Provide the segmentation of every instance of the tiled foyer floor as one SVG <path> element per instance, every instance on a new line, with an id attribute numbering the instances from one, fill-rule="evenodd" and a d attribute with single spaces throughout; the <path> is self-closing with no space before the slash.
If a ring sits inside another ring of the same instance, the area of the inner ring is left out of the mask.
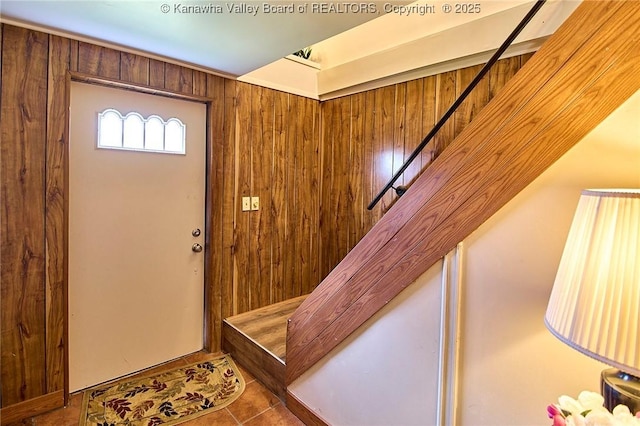
<path id="1" fill-rule="evenodd" d="M 206 425 L 225 426 L 304 426 L 301 422 L 293 415 L 275 395 L 268 390 L 244 369 L 238 366 L 246 383 L 245 390 L 238 400 L 223 409 L 180 424 L 186 426 L 202 426 Z M 69 406 L 13 424 L 8 426 L 23 426 L 27 425 L 48 426 L 75 426 L 79 424 L 80 413 L 82 402 L 82 392 L 71 394 Z M 142 373 L 158 372 L 214 358 L 220 354 L 210 354 L 199 352 L 194 354 L 188 355 Z"/>

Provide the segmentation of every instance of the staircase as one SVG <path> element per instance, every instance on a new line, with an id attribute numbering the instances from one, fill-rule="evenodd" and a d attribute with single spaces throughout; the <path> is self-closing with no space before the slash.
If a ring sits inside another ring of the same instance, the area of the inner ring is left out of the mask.
<path id="1" fill-rule="evenodd" d="M 223 337 L 222 350 L 232 355 L 237 362 L 283 400 L 286 394 L 285 381 L 286 336 L 287 322 L 290 317 L 307 296 L 301 296 L 295 298 L 227 318 L 223 322 Z"/>
<path id="2" fill-rule="evenodd" d="M 286 394 L 286 383 L 291 383 L 326 355 L 355 330 L 542 173 L 614 110 L 640 88 L 640 56 L 637 49 L 640 10 L 634 2 L 601 1 L 583 3 L 565 23 L 441 155 L 427 168 L 406 193 L 308 297 L 304 296 L 225 319 L 223 326 L 223 350 L 230 353 L 240 364 L 282 399 Z M 285 370 L 285 353 L 289 360 Z"/>

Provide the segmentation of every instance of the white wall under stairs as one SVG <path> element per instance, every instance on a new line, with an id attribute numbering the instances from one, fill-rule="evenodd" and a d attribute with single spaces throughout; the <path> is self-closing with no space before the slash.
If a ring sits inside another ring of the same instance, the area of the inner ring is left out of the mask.
<path id="1" fill-rule="evenodd" d="M 592 360 L 563 344 L 547 331 L 542 320 L 564 244 L 581 190 L 585 188 L 640 187 L 640 95 L 639 91 L 604 121 L 571 150 L 465 240 L 460 272 L 462 289 L 460 305 L 459 366 L 453 370 L 457 391 L 448 391 L 441 397 L 453 397 L 453 401 L 443 413 L 443 424 L 470 425 L 518 425 L 547 424 L 546 406 L 563 394 L 575 396 L 583 389 L 598 391 L 600 371 L 608 366 Z M 436 425 L 439 398 L 440 288 L 442 263 L 438 263 L 320 362 L 291 385 L 288 390 L 330 425 Z"/>
<path id="2" fill-rule="evenodd" d="M 435 413 L 424 409 L 437 398 L 438 331 L 440 327 L 440 285 L 442 262 L 438 262 L 413 285 L 398 296 L 366 322 L 364 326 L 342 343 L 328 356 L 305 373 L 289 389 L 329 424 L 342 425 L 402 425 L 417 424 L 414 419 L 422 419 L 431 424 L 435 419 Z"/>

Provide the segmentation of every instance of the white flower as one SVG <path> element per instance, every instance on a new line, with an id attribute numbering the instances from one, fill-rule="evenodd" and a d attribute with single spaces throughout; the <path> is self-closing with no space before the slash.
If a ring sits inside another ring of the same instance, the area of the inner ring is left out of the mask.
<path id="1" fill-rule="evenodd" d="M 604 398 L 598 393 L 587 391 L 583 391 L 578 395 L 578 401 L 566 395 L 562 395 L 559 399 L 559 405 L 561 409 L 569 413 L 573 416 L 581 414 L 586 414 L 586 412 L 593 410 L 598 410 L 602 408 L 604 403 Z"/>
<path id="2" fill-rule="evenodd" d="M 567 417 L 566 422 L 566 426 L 586 426 L 585 416 L 584 418 L 581 414 L 577 414 Z"/>
<path id="3" fill-rule="evenodd" d="M 616 425 L 636 425 L 640 426 L 640 419 L 632 414 L 627 406 L 620 404 L 615 407 L 612 412 L 614 417 L 616 421 Z"/>
<path id="4" fill-rule="evenodd" d="M 598 393 L 594 392 L 586 391 L 582 391 L 579 395 L 578 400 L 586 410 L 594 410 L 603 409 L 604 403 L 604 397 Z"/>
<path id="5" fill-rule="evenodd" d="M 616 424 L 615 420 L 612 414 L 607 411 L 598 411 L 589 413 L 586 417 L 586 424 L 590 426 L 615 426 Z"/>
<path id="6" fill-rule="evenodd" d="M 616 406 L 611 413 L 603 406 L 604 402 L 604 398 L 598 393 L 587 391 L 582 391 L 577 400 L 563 394 L 559 399 L 559 403 L 556 407 L 562 410 L 566 426 L 640 426 L 640 418 L 633 415 L 627 406 L 623 405 Z M 550 419 L 556 412 L 549 412 Z"/>

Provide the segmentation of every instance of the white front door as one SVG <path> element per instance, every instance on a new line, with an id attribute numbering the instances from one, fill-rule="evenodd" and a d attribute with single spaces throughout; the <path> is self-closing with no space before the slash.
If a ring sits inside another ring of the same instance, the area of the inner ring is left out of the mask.
<path id="1" fill-rule="evenodd" d="M 201 349 L 203 344 L 204 288 L 204 251 L 194 252 L 194 244 L 204 245 L 206 108 L 204 104 L 74 82 L 71 86 L 70 122 L 69 213 L 69 340 L 70 390 L 74 391 L 140 370 Z M 146 129 L 147 137 L 157 136 L 158 122 L 177 118 L 185 125 L 186 143 L 185 154 L 97 148 L 98 114 L 110 108 L 125 116 L 132 112 L 138 113 L 143 122 L 154 115 L 156 129 Z"/>

